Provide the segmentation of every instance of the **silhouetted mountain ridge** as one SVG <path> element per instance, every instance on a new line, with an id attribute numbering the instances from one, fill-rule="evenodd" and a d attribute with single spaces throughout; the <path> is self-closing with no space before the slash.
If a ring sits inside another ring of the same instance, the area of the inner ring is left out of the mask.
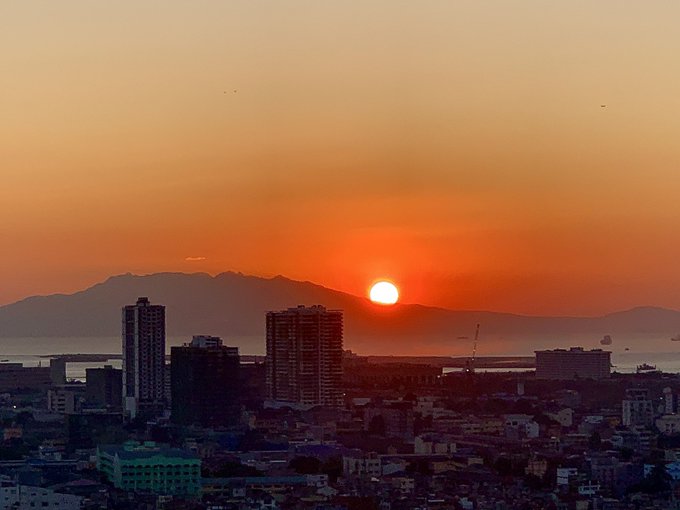
<path id="1" fill-rule="evenodd" d="M 607 333 L 614 337 L 614 345 L 608 348 L 623 347 L 623 342 L 647 339 L 671 349 L 669 339 L 680 331 L 680 312 L 656 307 L 639 307 L 598 317 L 547 317 L 483 311 L 459 311 L 414 304 L 401 304 L 391 307 L 374 306 L 367 299 L 324 287 L 307 281 L 296 281 L 280 275 L 272 278 L 264 278 L 233 272 L 225 272 L 214 276 L 204 273 L 159 273 L 141 276 L 129 273 L 113 276 L 84 290 L 73 293 L 30 297 L 0 308 L 0 337 L 111 337 L 120 335 L 120 310 L 123 305 L 133 303 L 138 296 L 148 296 L 152 302 L 166 305 L 168 336 L 188 336 L 195 334 L 214 334 L 223 336 L 226 340 L 237 339 L 244 352 L 261 352 L 264 339 L 264 315 L 266 311 L 286 308 L 300 304 L 320 304 L 345 311 L 345 347 L 369 354 L 468 354 L 472 346 L 471 338 L 476 324 L 481 323 L 480 351 L 487 354 L 526 353 L 538 348 L 583 344 L 587 347 L 599 347 L 599 339 Z"/>

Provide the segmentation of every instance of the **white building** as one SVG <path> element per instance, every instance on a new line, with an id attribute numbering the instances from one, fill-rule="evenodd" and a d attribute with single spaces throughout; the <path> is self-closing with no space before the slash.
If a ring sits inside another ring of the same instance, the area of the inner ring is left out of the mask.
<path id="1" fill-rule="evenodd" d="M 80 410 L 80 398 L 74 391 L 61 388 L 57 389 L 52 389 L 48 390 L 47 399 L 47 407 L 49 411 L 61 414 L 73 414 Z"/>
<path id="2" fill-rule="evenodd" d="M 675 411 L 675 397 L 671 388 L 667 387 L 663 389 L 664 408 L 663 411 L 664 414 L 673 414 Z"/>
<path id="3" fill-rule="evenodd" d="M 649 390 L 642 388 L 626 389 L 626 398 L 622 402 L 622 421 L 624 426 L 651 426 L 654 421 L 654 414 L 653 403 L 649 398 Z"/>
<path id="4" fill-rule="evenodd" d="M 0 488 L 0 510 L 29 510 L 42 509 L 79 510 L 82 508 L 83 498 L 75 495 L 58 493 L 49 489 L 22 485 L 8 484 L 3 484 Z"/>
<path id="5" fill-rule="evenodd" d="M 372 477 L 379 478 L 382 474 L 381 461 L 377 454 L 373 452 L 366 454 L 360 454 L 356 456 L 343 456 L 343 476 L 348 477 L 354 476 L 361 477 Z"/>
<path id="6" fill-rule="evenodd" d="M 522 433 L 528 438 L 537 438 L 540 432 L 540 428 L 537 422 L 534 421 L 532 415 L 518 414 L 509 414 L 503 415 L 504 423 L 506 429 L 516 429 Z"/>
<path id="7" fill-rule="evenodd" d="M 601 488 L 600 484 L 593 482 L 589 482 L 578 487 L 578 492 L 580 496 L 591 496 L 591 497 L 596 495 L 600 492 Z"/>
<path id="8" fill-rule="evenodd" d="M 569 485 L 570 481 L 578 476 L 578 468 L 557 468 L 556 477 L 556 485 L 561 486 L 565 486 Z"/>

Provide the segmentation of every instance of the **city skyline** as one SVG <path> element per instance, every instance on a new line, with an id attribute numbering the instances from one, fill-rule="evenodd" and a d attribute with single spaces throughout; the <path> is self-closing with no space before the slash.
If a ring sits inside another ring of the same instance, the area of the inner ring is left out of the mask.
<path id="1" fill-rule="evenodd" d="M 4 74 L 0 152 L 4 181 L 0 191 L 2 304 L 30 295 L 74 291 L 114 274 L 166 271 L 234 271 L 266 276 L 281 274 L 362 296 L 376 277 L 398 281 L 403 301 L 460 309 L 485 309 L 534 314 L 595 314 L 643 304 L 680 308 L 678 296 L 680 244 L 673 234 L 680 208 L 676 199 L 678 150 L 677 54 L 680 44 L 674 25 L 680 7 L 668 3 L 572 2 L 429 2 L 414 4 L 382 0 L 352 10 L 342 3 L 287 2 L 260 6 L 248 2 L 136 4 L 96 5 L 81 1 L 35 8 L 32 1 L 2 5 L 2 18 L 11 21 L 0 33 Z"/>
<path id="2" fill-rule="evenodd" d="M 680 218 L 680 98 L 680 2 L 603 0 L 421 0 L 264 0 L 145 0 L 112 2 L 26 0 L 0 3 L 0 495 L 0 510 L 510 510 L 680 510 L 680 239 L 675 235 Z"/>

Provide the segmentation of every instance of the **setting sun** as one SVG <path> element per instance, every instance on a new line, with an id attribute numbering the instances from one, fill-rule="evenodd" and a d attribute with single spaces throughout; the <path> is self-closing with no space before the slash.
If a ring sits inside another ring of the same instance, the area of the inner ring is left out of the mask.
<path id="1" fill-rule="evenodd" d="M 390 282 L 386 281 L 379 281 L 371 287 L 369 295 L 371 301 L 378 304 L 389 305 L 395 304 L 398 300 L 399 296 L 399 292 L 396 286 Z"/>

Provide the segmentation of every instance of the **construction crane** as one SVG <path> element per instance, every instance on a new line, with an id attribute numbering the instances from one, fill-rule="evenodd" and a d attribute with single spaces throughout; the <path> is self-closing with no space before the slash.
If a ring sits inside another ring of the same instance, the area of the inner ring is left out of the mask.
<path id="1" fill-rule="evenodd" d="M 465 372 L 469 374 L 474 374 L 475 370 L 474 364 L 475 366 L 476 352 L 479 335 L 480 326 L 479 322 L 476 326 L 476 331 L 475 331 L 473 348 L 471 357 L 467 362 Z"/>

